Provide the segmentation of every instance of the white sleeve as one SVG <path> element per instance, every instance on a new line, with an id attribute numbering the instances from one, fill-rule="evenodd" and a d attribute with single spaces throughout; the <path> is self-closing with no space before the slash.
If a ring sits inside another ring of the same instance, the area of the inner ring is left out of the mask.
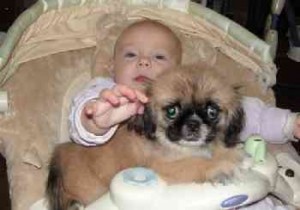
<path id="1" fill-rule="evenodd" d="M 282 109 L 275 107 L 270 106 L 266 104 L 258 98 L 247 97 L 243 97 L 242 103 L 245 114 L 245 126 L 241 134 L 241 138 L 244 140 L 248 138 L 249 136 L 257 134 L 262 136 L 263 138 L 272 143 L 278 144 L 285 143 L 289 140 L 293 140 L 293 130 L 297 116 L 297 113 L 293 113 L 287 109 Z"/>
<path id="2" fill-rule="evenodd" d="M 75 96 L 72 102 L 71 109 L 69 117 L 69 130 L 71 138 L 74 142 L 86 146 L 94 146 L 105 143 L 110 139 L 117 129 L 118 125 L 114 126 L 108 132 L 101 136 L 98 136 L 94 134 L 89 132 L 82 126 L 80 118 L 81 113 L 85 103 L 91 100 L 96 99 L 101 91 L 105 88 L 112 88 L 115 84 L 111 79 L 105 78 L 100 78 L 100 77 L 93 80 L 81 91 Z"/>

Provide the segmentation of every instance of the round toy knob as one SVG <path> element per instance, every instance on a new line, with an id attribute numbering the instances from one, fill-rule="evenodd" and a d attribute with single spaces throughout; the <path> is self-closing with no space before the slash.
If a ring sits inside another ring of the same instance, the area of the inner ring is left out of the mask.
<path id="1" fill-rule="evenodd" d="M 144 168 L 132 168 L 134 169 L 130 169 L 123 171 L 122 178 L 123 176 L 123 181 L 129 184 L 134 185 L 148 186 L 155 185 L 157 181 L 157 179 L 156 175 L 152 170 Z"/>
<path id="2" fill-rule="evenodd" d="M 157 176 L 153 170 L 140 167 L 136 168 L 132 168 L 124 170 L 117 174 L 112 181 L 111 186 L 111 194 L 113 202 L 121 209 L 128 210 L 137 210 L 146 209 L 155 203 L 155 202 L 167 184 Z"/>

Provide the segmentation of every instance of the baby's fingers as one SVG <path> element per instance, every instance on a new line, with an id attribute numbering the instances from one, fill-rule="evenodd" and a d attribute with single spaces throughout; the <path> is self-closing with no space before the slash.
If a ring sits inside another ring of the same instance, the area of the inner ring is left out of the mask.
<path id="1" fill-rule="evenodd" d="M 85 105 L 84 110 L 85 114 L 90 118 L 96 117 L 101 115 L 113 108 L 112 107 L 111 104 L 107 102 L 99 100 L 100 99 L 97 99 L 90 101 Z"/>
<path id="2" fill-rule="evenodd" d="M 95 102 L 94 101 L 90 101 L 86 103 L 83 109 L 84 114 L 89 118 L 93 118 L 92 117 L 94 113 L 95 108 L 94 107 Z"/>
<path id="3" fill-rule="evenodd" d="M 120 104 L 119 95 L 121 94 L 117 93 L 114 89 L 103 89 L 105 90 L 101 91 L 100 95 L 100 99 L 104 101 L 106 101 L 113 105 L 114 106 L 118 106 Z"/>
<path id="4" fill-rule="evenodd" d="M 120 96 L 126 97 L 129 101 L 135 101 L 137 97 L 136 92 L 135 90 L 127 86 L 123 85 L 118 85 L 116 86 L 115 86 L 114 90 L 116 91 L 116 95 L 117 94 Z"/>
<path id="5" fill-rule="evenodd" d="M 137 100 L 144 104 L 148 102 L 148 97 L 142 92 L 138 90 L 135 90 L 135 93 Z"/>
<path id="6" fill-rule="evenodd" d="M 121 105 L 121 98 L 126 98 L 128 101 L 133 102 L 139 101 L 139 102 L 143 103 L 147 103 L 148 101 L 148 99 L 144 93 L 138 90 L 134 89 L 131 88 L 124 85 L 117 85 L 111 89 L 104 89 L 100 94 L 100 99 L 101 99 L 108 102 L 114 106 L 118 106 Z"/>
<path id="7" fill-rule="evenodd" d="M 110 89 L 103 89 L 105 90 L 101 91 L 100 96 L 101 99 L 110 103 L 114 106 L 119 106 L 120 104 L 120 98 L 123 97 L 127 98 L 130 101 L 135 101 L 137 97 L 134 89 L 132 89 L 124 85 L 117 85 Z"/>
<path id="8" fill-rule="evenodd" d="M 144 93 L 139 90 L 131 88 L 127 86 L 123 85 L 118 85 L 116 86 L 115 87 L 116 93 L 120 94 L 120 96 L 126 97 L 129 101 L 133 102 L 137 100 L 141 102 L 142 103 L 147 103 L 148 101 L 148 99 Z"/>
<path id="9" fill-rule="evenodd" d="M 300 137 L 300 114 L 298 114 L 298 115 L 295 122 L 294 127 L 293 133 L 294 137 L 298 139 L 299 141 Z"/>

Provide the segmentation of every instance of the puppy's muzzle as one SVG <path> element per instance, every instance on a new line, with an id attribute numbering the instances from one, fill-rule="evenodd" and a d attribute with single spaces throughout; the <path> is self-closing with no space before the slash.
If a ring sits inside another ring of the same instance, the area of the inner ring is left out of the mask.
<path id="1" fill-rule="evenodd" d="M 182 129 L 183 138 L 187 141 L 198 141 L 201 136 L 201 127 L 202 121 L 201 123 L 200 119 L 190 118 L 192 119 L 188 119 L 183 126 Z"/>
<path id="2" fill-rule="evenodd" d="M 188 131 L 194 133 L 199 132 L 200 126 L 200 122 L 199 120 L 191 119 L 189 120 L 188 120 L 186 124 Z"/>

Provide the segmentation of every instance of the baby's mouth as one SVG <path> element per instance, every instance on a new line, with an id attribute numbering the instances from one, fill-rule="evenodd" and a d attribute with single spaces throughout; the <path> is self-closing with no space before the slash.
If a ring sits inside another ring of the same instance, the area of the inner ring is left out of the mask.
<path id="1" fill-rule="evenodd" d="M 151 83 L 152 83 L 153 80 L 145 76 L 140 75 L 136 77 L 135 76 L 134 80 L 139 83 L 141 83 L 147 85 Z"/>

